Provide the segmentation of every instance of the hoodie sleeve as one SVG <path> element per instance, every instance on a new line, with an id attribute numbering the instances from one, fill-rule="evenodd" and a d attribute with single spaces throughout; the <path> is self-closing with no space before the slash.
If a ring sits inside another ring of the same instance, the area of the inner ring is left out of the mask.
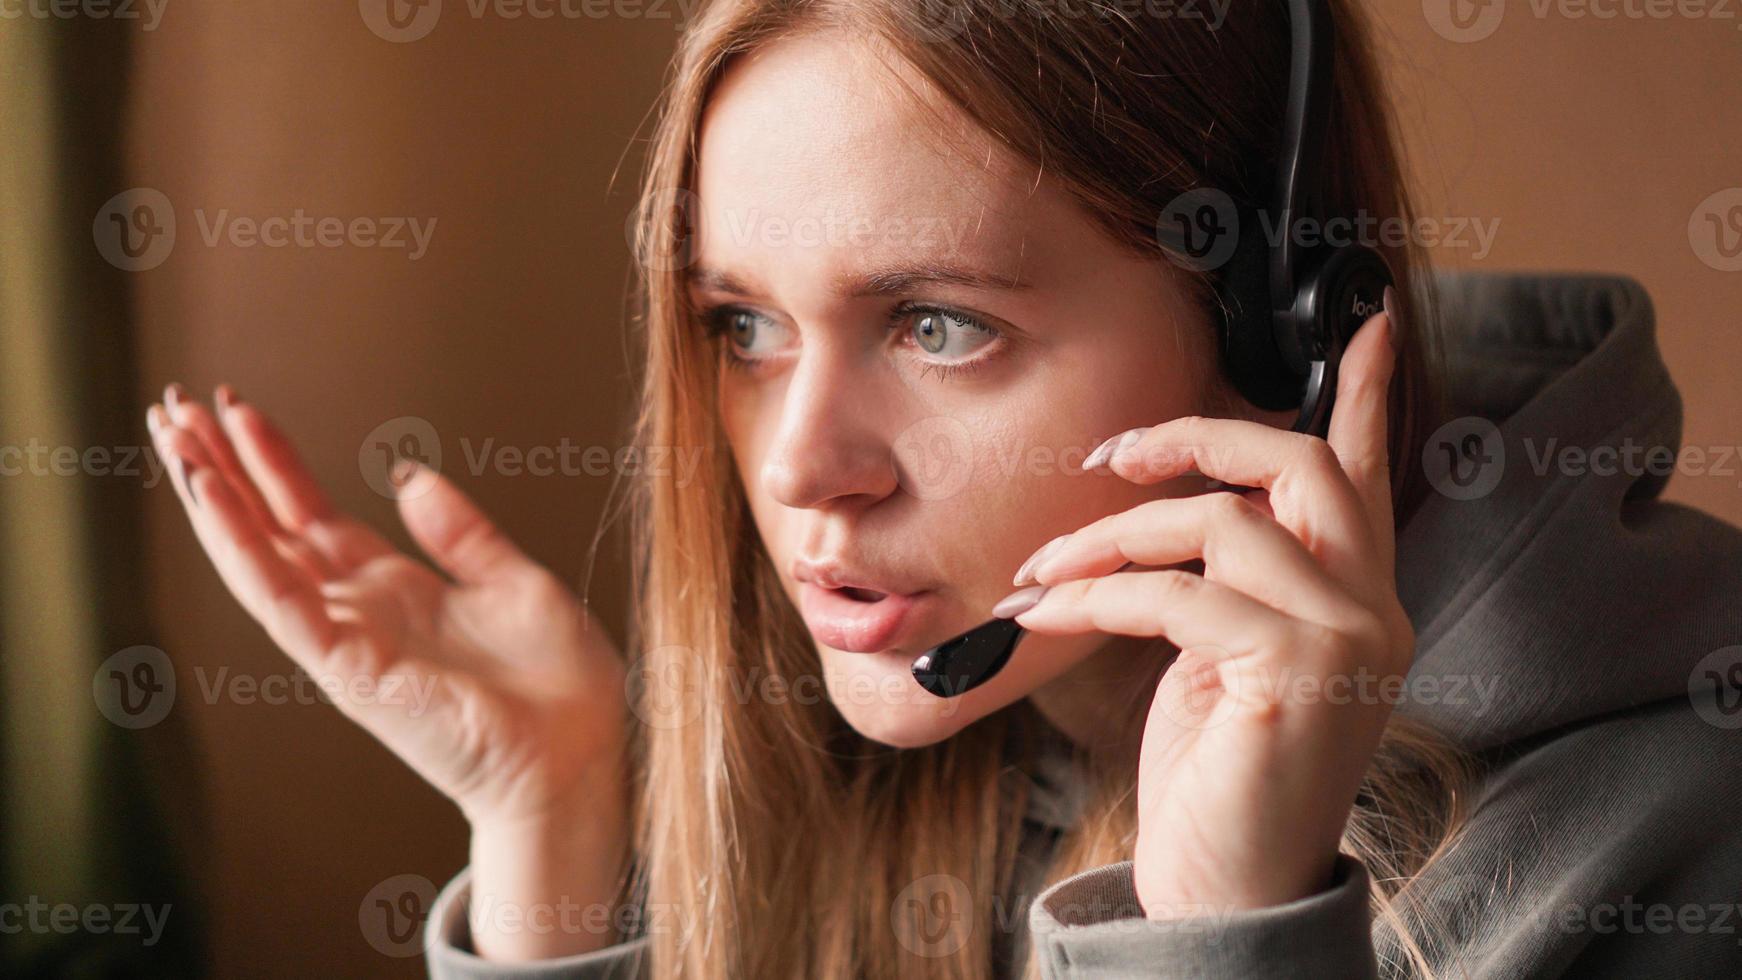
<path id="1" fill-rule="evenodd" d="M 1368 875 L 1361 862 L 1344 853 L 1335 862 L 1333 884 L 1325 891 L 1296 901 L 1264 909 L 1220 912 L 1213 910 L 1191 917 L 1165 921 L 1146 919 L 1136 894 L 1131 861 L 1091 869 L 1060 881 L 1040 893 L 1029 909 L 1030 932 L 1043 977 L 1053 980 L 1162 980 L 1169 977 L 1202 980 L 1265 980 L 1271 978 L 1375 978 L 1377 974 L 1368 901 Z"/>
<path id="2" fill-rule="evenodd" d="M 429 974 L 432 980 L 643 980 L 646 976 L 644 960 L 649 940 L 645 935 L 592 952 L 526 963 L 500 963 L 484 960 L 473 953 L 467 913 L 470 905 L 470 877 L 468 869 L 462 871 L 440 892 L 427 920 L 425 943 Z"/>

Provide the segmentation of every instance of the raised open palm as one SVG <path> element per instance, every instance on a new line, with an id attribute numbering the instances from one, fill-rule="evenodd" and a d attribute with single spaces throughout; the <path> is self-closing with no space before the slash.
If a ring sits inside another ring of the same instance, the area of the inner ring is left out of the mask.
<path id="1" fill-rule="evenodd" d="M 176 474 L 176 491 L 205 550 L 233 594 L 287 654 L 332 695 L 336 704 L 457 804 L 472 822 L 530 820 L 576 808 L 620 786 L 626 737 L 625 666 L 609 638 L 558 578 L 526 557 L 452 484 L 432 470 L 404 461 L 393 472 L 400 512 L 409 533 L 447 576 L 398 551 L 366 525 L 336 511 L 282 434 L 263 413 L 220 386 L 214 412 L 172 385 L 147 419 L 158 449 Z"/>

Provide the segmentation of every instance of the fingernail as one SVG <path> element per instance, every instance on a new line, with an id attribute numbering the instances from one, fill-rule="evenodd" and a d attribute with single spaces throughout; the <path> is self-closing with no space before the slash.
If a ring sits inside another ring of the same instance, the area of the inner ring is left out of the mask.
<path id="1" fill-rule="evenodd" d="M 1063 545 L 1064 541 L 1072 535 L 1065 534 L 1056 537 L 1045 544 L 1028 558 L 1018 570 L 1013 579 L 1013 585 L 1033 584 L 1034 580 L 1032 573 Z"/>
<path id="2" fill-rule="evenodd" d="M 1095 449 L 1084 461 L 1081 467 L 1084 470 L 1091 470 L 1104 464 L 1115 455 L 1139 439 L 1149 427 L 1139 427 L 1111 437 Z"/>
<path id="3" fill-rule="evenodd" d="M 1387 333 L 1392 348 L 1395 352 L 1399 347 L 1398 321 L 1397 312 L 1400 308 L 1395 290 L 1391 285 L 1384 288 L 1382 304 L 1388 320 Z"/>
<path id="4" fill-rule="evenodd" d="M 992 610 L 994 617 L 1005 619 L 1014 618 L 1029 610 L 1039 603 L 1049 587 L 1036 585 L 1025 588 L 1012 593 L 999 601 Z"/>
<path id="5" fill-rule="evenodd" d="M 390 474 L 390 484 L 396 488 L 402 488 L 406 486 L 416 473 L 418 464 L 413 460 L 405 458 L 400 458 L 393 464 Z"/>
<path id="6" fill-rule="evenodd" d="M 218 414 L 221 418 L 240 400 L 233 389 L 229 384 L 224 383 L 217 386 L 214 392 L 214 402 Z"/>
<path id="7" fill-rule="evenodd" d="M 172 382 L 167 384 L 164 390 L 163 402 L 166 407 L 169 418 L 179 425 L 184 423 L 181 417 L 182 404 L 187 392 L 179 382 Z"/>
<path id="8" fill-rule="evenodd" d="M 1120 433 L 1105 440 L 1100 444 L 1086 457 L 1081 465 L 1082 470 L 1090 470 L 1100 466 L 1111 456 L 1115 443 L 1124 435 Z"/>
<path id="9" fill-rule="evenodd" d="M 167 420 L 161 405 L 154 404 L 148 408 L 146 415 L 148 430 L 154 438 L 159 437 Z"/>

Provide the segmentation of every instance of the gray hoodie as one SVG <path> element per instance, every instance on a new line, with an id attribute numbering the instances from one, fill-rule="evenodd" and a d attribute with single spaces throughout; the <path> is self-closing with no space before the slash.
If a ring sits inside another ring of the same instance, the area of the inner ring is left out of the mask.
<path id="1" fill-rule="evenodd" d="M 1694 510 L 1655 499 L 1672 471 L 1742 480 L 1734 447 L 1681 451 L 1681 402 L 1658 353 L 1651 302 L 1639 285 L 1625 278 L 1458 274 L 1440 278 L 1454 417 L 1420 459 L 1436 489 L 1398 536 L 1398 589 L 1417 631 L 1417 655 L 1397 711 L 1431 723 L 1476 757 L 1484 773 L 1463 841 L 1417 883 L 1437 932 L 1424 950 L 1441 976 L 1742 977 L 1742 754 L 1735 754 L 1742 722 L 1742 531 Z M 1345 854 L 1329 890 L 1283 906 L 1156 923 L 1143 918 L 1128 862 L 1091 869 L 1041 889 L 1008 935 L 997 937 L 1001 963 L 1038 955 L 1044 976 L 1056 978 L 1167 978 L 1370 977 L 1407 971 L 1393 932 L 1369 913 L 1367 869 Z M 468 952 L 466 872 L 443 889 L 428 924 L 430 975 L 445 980 L 488 977 L 581 980 L 644 976 L 645 937 L 585 955 L 510 967 L 487 963 Z M 1047 849 L 1077 812 L 1076 782 L 1062 750 L 1042 753 L 1022 847 L 1021 896 L 1034 895 Z"/>

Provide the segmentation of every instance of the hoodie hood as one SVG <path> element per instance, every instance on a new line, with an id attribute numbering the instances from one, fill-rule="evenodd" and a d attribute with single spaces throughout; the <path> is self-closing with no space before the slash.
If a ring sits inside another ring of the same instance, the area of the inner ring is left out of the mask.
<path id="1" fill-rule="evenodd" d="M 1657 498 L 1677 466 L 1719 474 L 1742 471 L 1733 447 L 1681 454 L 1682 402 L 1657 349 L 1652 301 L 1633 279 L 1587 275 L 1443 274 L 1438 278 L 1452 419 L 1429 439 L 1421 459 L 1395 463 L 1423 467 L 1434 489 L 1398 535 L 1398 593 L 1417 630 L 1417 652 L 1400 712 L 1424 720 L 1470 751 L 1484 750 L 1584 720 L 1661 701 L 1690 702 L 1709 666 L 1722 672 L 1734 660 L 1720 650 L 1742 641 L 1742 531 L 1701 512 Z"/>

